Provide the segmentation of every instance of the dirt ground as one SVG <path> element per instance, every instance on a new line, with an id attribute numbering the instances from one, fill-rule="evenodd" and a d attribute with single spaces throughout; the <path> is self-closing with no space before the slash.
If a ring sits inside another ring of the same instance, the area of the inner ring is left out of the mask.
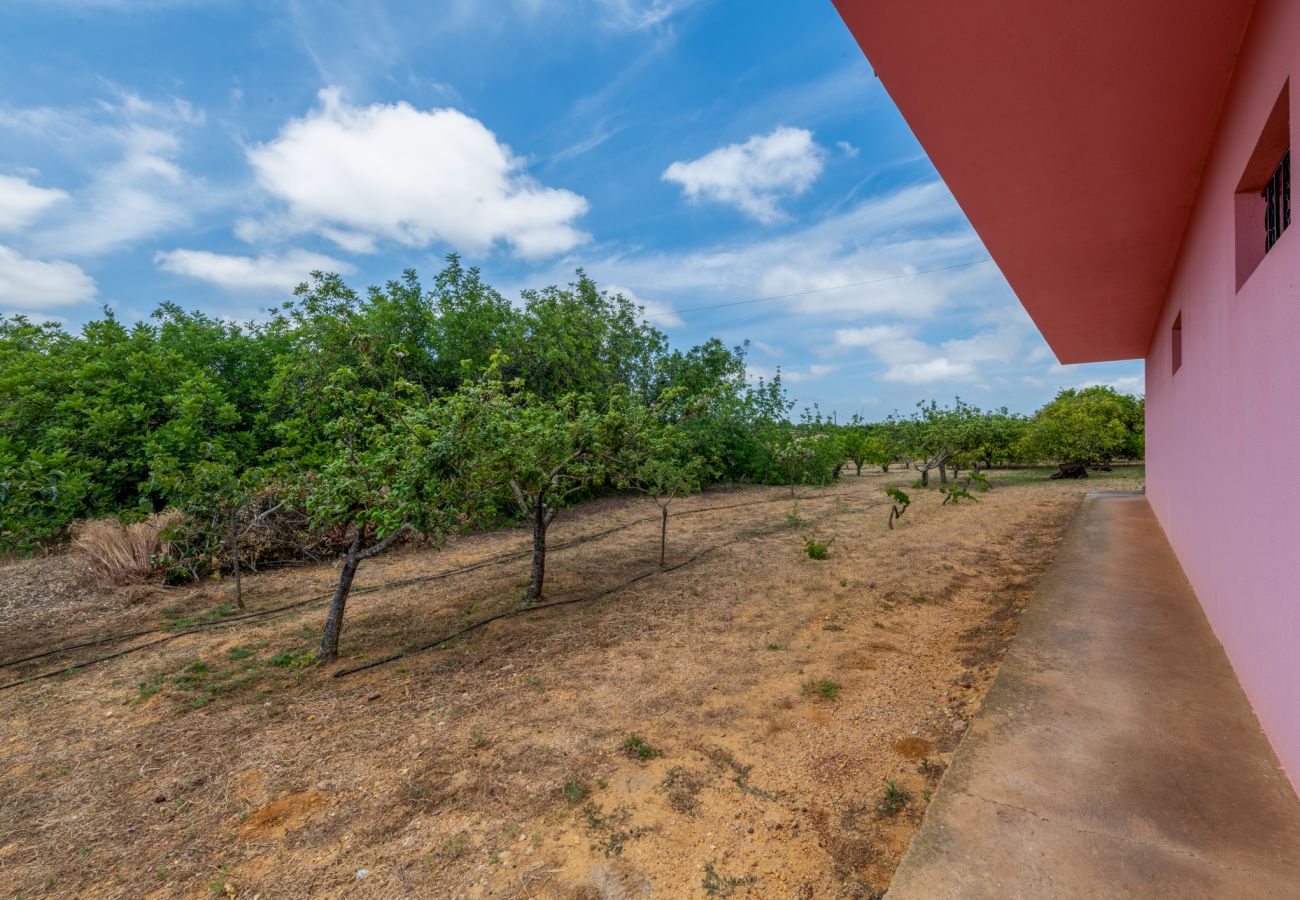
<path id="1" fill-rule="evenodd" d="M 440 645 L 438 640 L 516 604 L 527 575 L 527 532 L 511 529 L 452 540 L 442 550 L 412 546 L 363 565 L 343 633 L 343 660 L 327 669 L 310 664 L 334 570 L 329 566 L 286 568 L 244 578 L 249 619 L 230 603 L 230 583 L 106 590 L 85 581 L 73 556 L 30 561 L 0 567 L 0 897 L 473 897 L 606 898 L 726 896 L 874 897 L 884 890 L 1017 627 L 1021 613 L 1085 490 L 1141 487 L 1140 468 L 1075 483 L 1049 482 L 1025 473 L 995 473 L 979 502 L 943 507 L 938 493 L 919 491 L 895 531 L 889 531 L 883 487 L 908 484 L 912 473 L 847 475 L 830 488 L 801 490 L 795 525 L 787 488 L 718 489 L 673 503 L 666 572 L 658 572 L 658 511 L 649 501 L 615 497 L 566 512 L 557 518 L 546 600 L 589 599 L 499 619 Z M 335 673 L 426 643 L 437 646 L 339 679 Z M 803 540 L 833 540 L 826 560 L 809 559 Z M 82 643 L 92 644 L 22 662 L 21 657 Z"/>

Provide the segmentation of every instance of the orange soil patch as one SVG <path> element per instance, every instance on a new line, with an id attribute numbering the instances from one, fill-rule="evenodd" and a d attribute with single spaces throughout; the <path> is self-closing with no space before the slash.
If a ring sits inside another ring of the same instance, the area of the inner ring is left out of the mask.
<path id="1" fill-rule="evenodd" d="M 704 554 L 676 571 L 657 573 L 658 525 L 651 503 L 607 499 L 562 515 L 552 530 L 555 543 L 601 535 L 551 555 L 548 600 L 601 595 L 598 599 L 502 619 L 441 646 L 343 679 L 303 662 L 324 618 L 321 603 L 184 636 L 82 670 L 0 692 L 0 883 L 23 895 L 130 897 L 148 895 L 508 897 L 874 896 L 884 889 L 969 718 L 977 709 L 1034 586 L 1083 492 L 1106 483 L 1006 485 L 954 509 L 922 491 L 895 531 L 886 530 L 883 486 L 907 482 L 902 473 L 846 478 L 799 500 L 803 527 L 789 527 L 783 489 L 732 489 L 678 501 L 669 530 L 669 565 Z M 434 575 L 526 549 L 527 533 L 511 529 L 454 540 L 443 550 L 411 548 L 363 566 L 343 636 L 345 668 L 432 640 L 513 606 L 527 574 L 527 558 L 513 558 L 441 578 Z M 48 645 L 201 617 L 228 598 L 219 584 L 154 590 L 124 609 L 119 598 L 90 592 L 77 602 L 95 614 L 58 611 L 65 628 L 24 604 L 0 628 L 8 659 Z M 315 565 L 245 578 L 250 609 L 265 609 L 328 591 L 334 569 Z M 167 635 L 160 633 L 0 670 L 19 678 Z M 825 562 L 804 555 L 803 536 L 836 537 Z M 639 758 L 624 747 L 635 734 L 649 749 Z"/>

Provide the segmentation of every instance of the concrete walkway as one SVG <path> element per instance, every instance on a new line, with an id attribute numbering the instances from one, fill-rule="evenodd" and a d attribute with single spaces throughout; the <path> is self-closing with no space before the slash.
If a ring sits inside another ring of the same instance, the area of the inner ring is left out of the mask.
<path id="1" fill-rule="evenodd" d="M 1230 898 L 1300 898 L 1300 801 L 1282 772 L 1147 502 L 1138 495 L 1090 494 L 1038 589 L 1001 671 L 958 752 L 887 894 L 888 900 L 938 900 L 942 898 Z"/>

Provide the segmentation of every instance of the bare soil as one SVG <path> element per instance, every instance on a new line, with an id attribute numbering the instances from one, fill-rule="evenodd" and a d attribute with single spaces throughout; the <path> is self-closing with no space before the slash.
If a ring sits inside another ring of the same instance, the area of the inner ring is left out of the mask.
<path id="1" fill-rule="evenodd" d="M 107 590 L 83 579 L 74 558 L 0 566 L 0 656 L 0 756 L 0 894 L 30 897 L 476 897 L 603 898 L 725 896 L 874 897 L 884 890 L 1012 638 L 1022 611 L 1085 490 L 1141 486 L 1131 473 L 1068 483 L 1007 479 L 976 502 L 941 508 L 938 493 L 920 491 L 894 532 L 886 529 L 885 485 L 906 485 L 912 473 L 848 475 L 829 488 L 801 491 L 795 526 L 787 488 L 718 489 L 673 503 L 667 572 L 658 572 L 658 510 L 648 501 L 613 497 L 564 513 L 553 526 L 547 601 L 580 601 L 501 618 L 441 644 L 438 640 L 497 613 L 514 611 L 527 575 L 527 532 L 516 528 L 454 539 L 441 549 L 413 546 L 363 565 L 343 633 L 343 660 L 328 669 L 310 664 L 335 570 L 329 566 L 290 568 L 244 577 L 250 619 L 232 608 L 228 583 Z M 428 643 L 437 646 L 343 677 L 335 673 Z M 824 562 L 808 558 L 802 544 L 811 536 L 834 541 Z M 18 663 L 19 658 L 77 644 L 91 645 Z"/>

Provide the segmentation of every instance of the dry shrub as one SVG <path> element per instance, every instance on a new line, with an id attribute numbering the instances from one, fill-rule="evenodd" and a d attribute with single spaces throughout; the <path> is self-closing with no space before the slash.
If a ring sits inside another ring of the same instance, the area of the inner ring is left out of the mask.
<path id="1" fill-rule="evenodd" d="M 151 515 L 146 520 L 129 524 L 125 524 L 111 517 L 84 522 L 74 529 L 73 545 L 86 559 L 92 572 L 103 580 L 122 583 L 147 579 L 159 570 L 158 559 L 167 554 L 167 545 L 160 535 L 179 524 L 183 518 L 180 512 L 169 510 Z"/>

